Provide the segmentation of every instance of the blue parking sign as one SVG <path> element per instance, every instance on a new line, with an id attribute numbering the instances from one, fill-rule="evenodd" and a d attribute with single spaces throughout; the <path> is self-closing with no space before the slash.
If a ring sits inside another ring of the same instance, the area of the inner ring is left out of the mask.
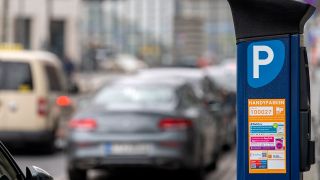
<path id="1" fill-rule="evenodd" d="M 266 85 L 273 81 L 277 77 L 281 71 L 284 64 L 285 58 L 285 46 L 283 42 L 279 40 L 270 40 L 268 41 L 263 41 L 255 42 L 251 43 L 248 47 L 248 72 L 247 77 L 249 85 L 254 88 L 258 88 Z"/>

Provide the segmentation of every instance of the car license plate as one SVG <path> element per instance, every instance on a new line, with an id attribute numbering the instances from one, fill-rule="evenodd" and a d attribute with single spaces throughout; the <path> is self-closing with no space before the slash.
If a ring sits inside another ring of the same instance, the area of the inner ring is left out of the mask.
<path id="1" fill-rule="evenodd" d="M 145 155 L 149 154 L 152 149 L 152 146 L 149 144 L 108 144 L 107 143 L 106 148 L 107 155 Z"/>

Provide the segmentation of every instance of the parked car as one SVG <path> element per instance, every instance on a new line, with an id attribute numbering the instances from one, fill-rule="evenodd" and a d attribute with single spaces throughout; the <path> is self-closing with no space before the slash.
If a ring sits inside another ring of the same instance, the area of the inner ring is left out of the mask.
<path id="1" fill-rule="evenodd" d="M 226 111 L 229 106 L 226 106 L 226 99 L 224 93 L 219 85 L 214 82 L 205 71 L 200 69 L 181 68 L 177 68 L 156 68 L 141 70 L 138 75 L 139 77 L 147 79 L 170 79 L 181 78 L 189 82 L 196 93 L 196 94 L 203 104 L 205 104 L 211 114 L 213 118 L 217 120 L 217 125 L 219 128 L 218 130 L 219 142 L 217 142 L 216 146 L 220 146 L 220 149 L 231 147 L 235 144 L 236 138 L 234 135 L 235 133 L 235 128 L 230 127 L 230 123 L 234 123 L 236 121 L 233 119 L 230 121 L 227 117 L 227 111 Z"/>
<path id="2" fill-rule="evenodd" d="M 35 166 L 31 167 L 32 168 L 27 167 L 26 171 L 26 175 L 24 175 L 24 174 L 17 164 L 14 159 L 4 145 L 0 141 L 0 170 L 1 168 L 0 175 L 0 179 L 3 180 L 53 180 L 53 178 L 45 171 Z"/>
<path id="3" fill-rule="evenodd" d="M 121 54 L 114 57 L 114 58 L 107 61 L 103 62 L 100 63 L 101 68 L 107 70 L 117 72 L 129 73 L 133 73 L 139 70 L 147 67 L 147 64 L 141 60 L 133 56 L 124 54 Z"/>
<path id="4" fill-rule="evenodd" d="M 198 57 L 188 56 L 186 57 L 181 57 L 175 60 L 173 64 L 173 66 L 177 67 L 192 68 L 204 68 L 212 64 L 212 60 L 210 58 L 202 57 Z"/>
<path id="5" fill-rule="evenodd" d="M 50 53 L 45 52 L 25 51 L 0 51 L 0 139 L 5 143 L 12 145 L 33 143 L 42 145 L 46 151 L 51 152 L 54 150 L 55 135 L 59 125 L 59 121 L 63 118 L 64 110 L 70 110 L 65 102 L 71 102 L 67 101 L 68 97 L 58 98 L 67 93 L 67 90 L 63 68 L 56 56 Z M 64 102 L 63 107 L 58 104 Z"/>
<path id="6" fill-rule="evenodd" d="M 68 172 L 71 180 L 76 180 L 85 179 L 87 170 L 98 168 L 103 168 L 107 169 L 129 167 L 147 167 L 171 169 L 177 170 L 180 169 L 189 170 L 194 175 L 202 176 L 203 168 L 214 168 L 219 151 L 216 120 L 212 118 L 210 114 L 197 97 L 191 85 L 183 80 L 176 79 L 170 80 L 148 79 L 141 79 L 137 78 L 125 78 L 107 85 L 94 95 L 88 102 L 87 106 L 79 110 L 69 124 L 70 132 L 68 139 Z"/>
<path id="7" fill-rule="evenodd" d="M 229 59 L 231 60 L 225 60 L 224 63 L 218 65 L 212 66 L 206 69 L 206 73 L 211 80 L 213 82 L 219 87 L 222 95 L 223 101 L 223 110 L 224 118 L 227 123 L 228 126 L 226 128 L 228 131 L 229 136 L 227 136 L 227 144 L 226 149 L 230 149 L 231 146 L 236 144 L 236 83 L 237 78 L 236 73 L 236 65 L 235 60 Z"/>
<path id="8" fill-rule="evenodd" d="M 229 59 L 231 60 L 225 60 L 225 62 L 221 64 L 213 66 L 211 66 L 205 69 L 206 74 L 220 87 L 226 91 L 235 93 L 236 91 L 237 79 L 237 75 L 236 64 L 235 60 Z"/>

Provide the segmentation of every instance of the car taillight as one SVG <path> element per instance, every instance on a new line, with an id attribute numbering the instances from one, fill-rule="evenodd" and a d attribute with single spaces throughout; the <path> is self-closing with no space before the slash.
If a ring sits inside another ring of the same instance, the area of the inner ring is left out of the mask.
<path id="1" fill-rule="evenodd" d="M 96 120 L 90 118 L 86 118 L 84 119 L 74 119 L 69 122 L 69 128 L 73 129 L 86 130 L 92 130 L 96 129 L 97 125 Z"/>
<path id="2" fill-rule="evenodd" d="M 162 141 L 164 142 L 160 142 L 159 145 L 163 147 L 170 148 L 177 148 L 181 146 L 181 143 L 180 142 L 170 141 Z"/>
<path id="3" fill-rule="evenodd" d="M 48 112 L 48 104 L 46 99 L 44 98 L 39 98 L 38 101 L 38 114 L 41 116 L 47 116 Z"/>
<path id="4" fill-rule="evenodd" d="M 161 130 L 185 130 L 193 126 L 191 125 L 193 124 L 191 120 L 180 118 L 163 118 L 159 123 L 159 125 L 158 125 Z"/>
<path id="5" fill-rule="evenodd" d="M 61 96 L 56 99 L 56 104 L 61 107 L 67 107 L 71 105 L 72 103 L 71 99 L 67 96 Z"/>

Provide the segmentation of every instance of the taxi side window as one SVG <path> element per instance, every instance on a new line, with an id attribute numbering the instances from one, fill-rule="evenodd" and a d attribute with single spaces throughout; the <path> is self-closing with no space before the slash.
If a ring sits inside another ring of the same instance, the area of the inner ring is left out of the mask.
<path id="1" fill-rule="evenodd" d="M 0 89 L 7 90 L 29 91 L 33 90 L 33 80 L 30 66 L 28 63 L 14 62 L 1 62 L 0 65 L 0 72 L 1 76 L 0 81 Z"/>
<path id="2" fill-rule="evenodd" d="M 0 61 L 0 89 L 2 89 L 3 83 L 4 79 L 3 81 L 4 77 L 3 79 L 4 73 L 4 69 L 3 65 L 4 67 L 3 62 Z"/>
<path id="3" fill-rule="evenodd" d="M 62 85 L 60 80 L 59 75 L 55 67 L 48 65 L 46 65 L 45 68 L 47 76 L 48 82 L 48 84 L 50 91 L 62 91 Z"/>

